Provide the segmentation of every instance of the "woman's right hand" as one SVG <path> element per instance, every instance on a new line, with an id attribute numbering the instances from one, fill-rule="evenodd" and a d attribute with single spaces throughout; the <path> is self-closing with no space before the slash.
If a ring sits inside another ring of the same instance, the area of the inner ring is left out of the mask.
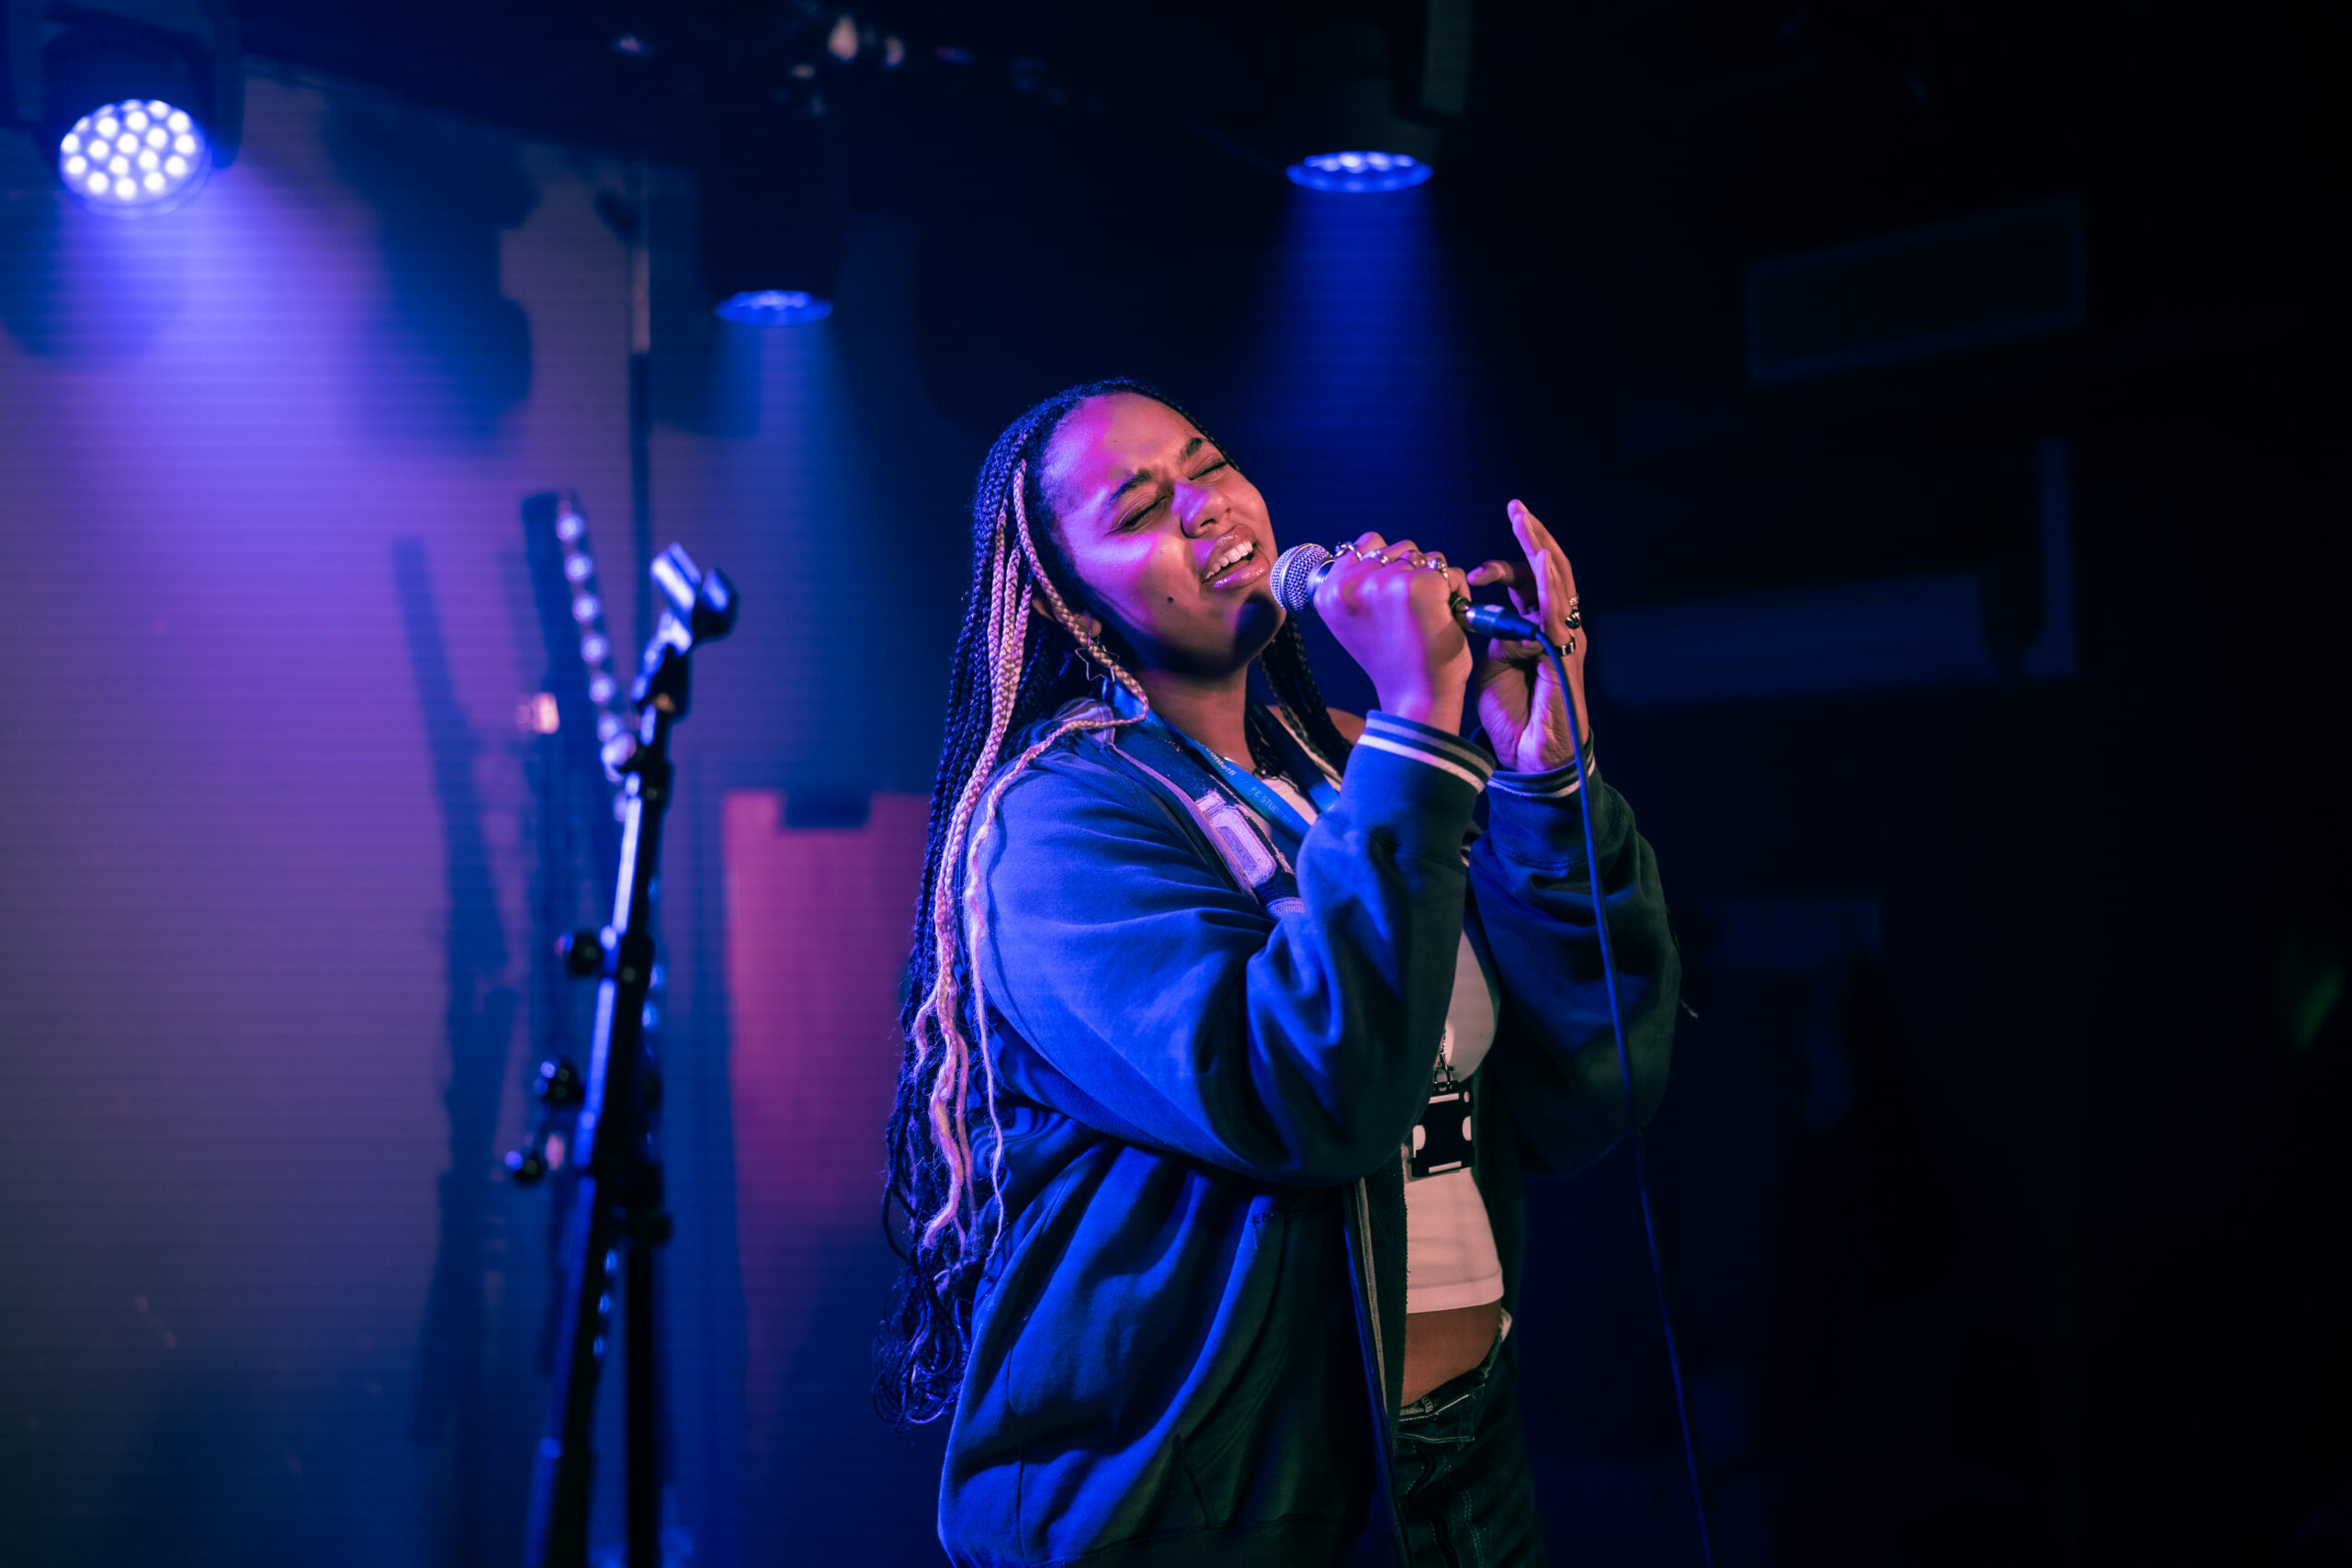
<path id="1" fill-rule="evenodd" d="M 1388 544 L 1377 533 L 1365 533 L 1355 541 L 1353 554 L 1342 552 L 1317 589 L 1315 599 L 1317 614 L 1373 681 L 1382 710 L 1458 734 L 1473 659 L 1470 644 L 1453 611 L 1453 598 L 1467 590 L 1459 570 L 1436 570 L 1409 539 Z"/>

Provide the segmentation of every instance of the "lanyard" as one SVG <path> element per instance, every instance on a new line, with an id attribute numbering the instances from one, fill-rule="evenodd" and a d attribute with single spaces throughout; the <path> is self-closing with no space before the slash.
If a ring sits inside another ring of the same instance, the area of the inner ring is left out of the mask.
<path id="1" fill-rule="evenodd" d="M 1143 721 L 1200 761 L 1269 823 L 1280 823 L 1295 840 L 1303 840 L 1310 825 L 1295 806 L 1250 771 L 1236 764 L 1198 742 L 1155 713 L 1146 715 Z M 1317 769 L 1304 791 L 1320 812 L 1329 810 L 1338 799 L 1338 790 Z M 1116 710 L 1126 716 L 1141 712 L 1132 695 L 1115 683 L 1111 684 L 1110 700 Z M 1288 731 L 1276 721 L 1276 728 L 1286 735 Z"/>

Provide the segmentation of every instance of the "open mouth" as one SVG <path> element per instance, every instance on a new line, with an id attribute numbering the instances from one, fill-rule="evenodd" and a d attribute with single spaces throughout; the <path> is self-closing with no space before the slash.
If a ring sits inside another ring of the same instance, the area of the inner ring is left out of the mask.
<path id="1" fill-rule="evenodd" d="M 1257 559 L 1257 547 L 1254 540 L 1244 537 L 1235 540 L 1218 550 L 1204 571 L 1202 581 L 1214 587 L 1223 578 L 1246 567 Z"/>

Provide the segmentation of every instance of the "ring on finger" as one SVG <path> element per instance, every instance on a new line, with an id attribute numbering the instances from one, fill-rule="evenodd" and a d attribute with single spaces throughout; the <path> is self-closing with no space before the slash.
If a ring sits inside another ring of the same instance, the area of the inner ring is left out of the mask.
<path id="1" fill-rule="evenodd" d="M 1580 600 L 1573 595 L 1567 602 L 1564 625 L 1571 631 L 1581 629 Z"/>
<path id="2" fill-rule="evenodd" d="M 1442 572 L 1448 570 L 1448 562 L 1442 552 L 1431 551 L 1422 556 L 1414 563 L 1418 566 Z"/>

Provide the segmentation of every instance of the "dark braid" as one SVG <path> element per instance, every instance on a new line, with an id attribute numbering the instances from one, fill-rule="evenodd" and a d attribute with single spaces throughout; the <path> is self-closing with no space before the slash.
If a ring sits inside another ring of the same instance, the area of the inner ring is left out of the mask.
<path id="1" fill-rule="evenodd" d="M 994 1164 L 1002 1138 L 990 1140 L 989 1168 L 980 1169 L 965 1121 L 976 1111 L 996 1122 L 994 1071 L 980 1043 L 986 1014 L 969 950 L 965 878 L 1004 787 L 1035 757 L 1073 729 L 1102 729 L 1135 721 L 1081 713 L 1009 758 L 1028 733 L 1104 675 L 1142 699 L 1130 651 L 1114 631 L 1087 637 L 1076 618 L 1092 604 L 1067 558 L 1044 486 L 1042 468 L 1053 436 L 1069 415 L 1091 399 L 1123 392 L 1151 398 L 1190 420 L 1176 404 L 1142 382 L 1114 378 L 1069 389 L 1032 407 L 1000 435 L 983 464 L 973 497 L 973 567 L 951 671 L 945 728 L 932 804 L 917 929 L 901 995 L 902 1056 L 896 1102 L 888 1131 L 888 1183 L 882 1215 L 890 1244 L 906 1267 L 876 1341 L 876 1409 L 902 1427 L 948 1415 L 960 1390 L 977 1282 L 1005 1217 L 995 1205 Z M 1286 623 L 1260 660 L 1268 683 L 1336 770 L 1349 750 L 1323 706 L 1295 623 Z M 1031 614 L 1033 590 L 1054 608 L 1051 618 Z"/>
<path id="2" fill-rule="evenodd" d="M 1336 770 L 1342 769 L 1352 748 L 1330 717 L 1311 669 L 1304 635 L 1297 616 L 1290 616 L 1259 659 L 1260 667 L 1282 704 L 1302 724 L 1315 750 Z"/>

